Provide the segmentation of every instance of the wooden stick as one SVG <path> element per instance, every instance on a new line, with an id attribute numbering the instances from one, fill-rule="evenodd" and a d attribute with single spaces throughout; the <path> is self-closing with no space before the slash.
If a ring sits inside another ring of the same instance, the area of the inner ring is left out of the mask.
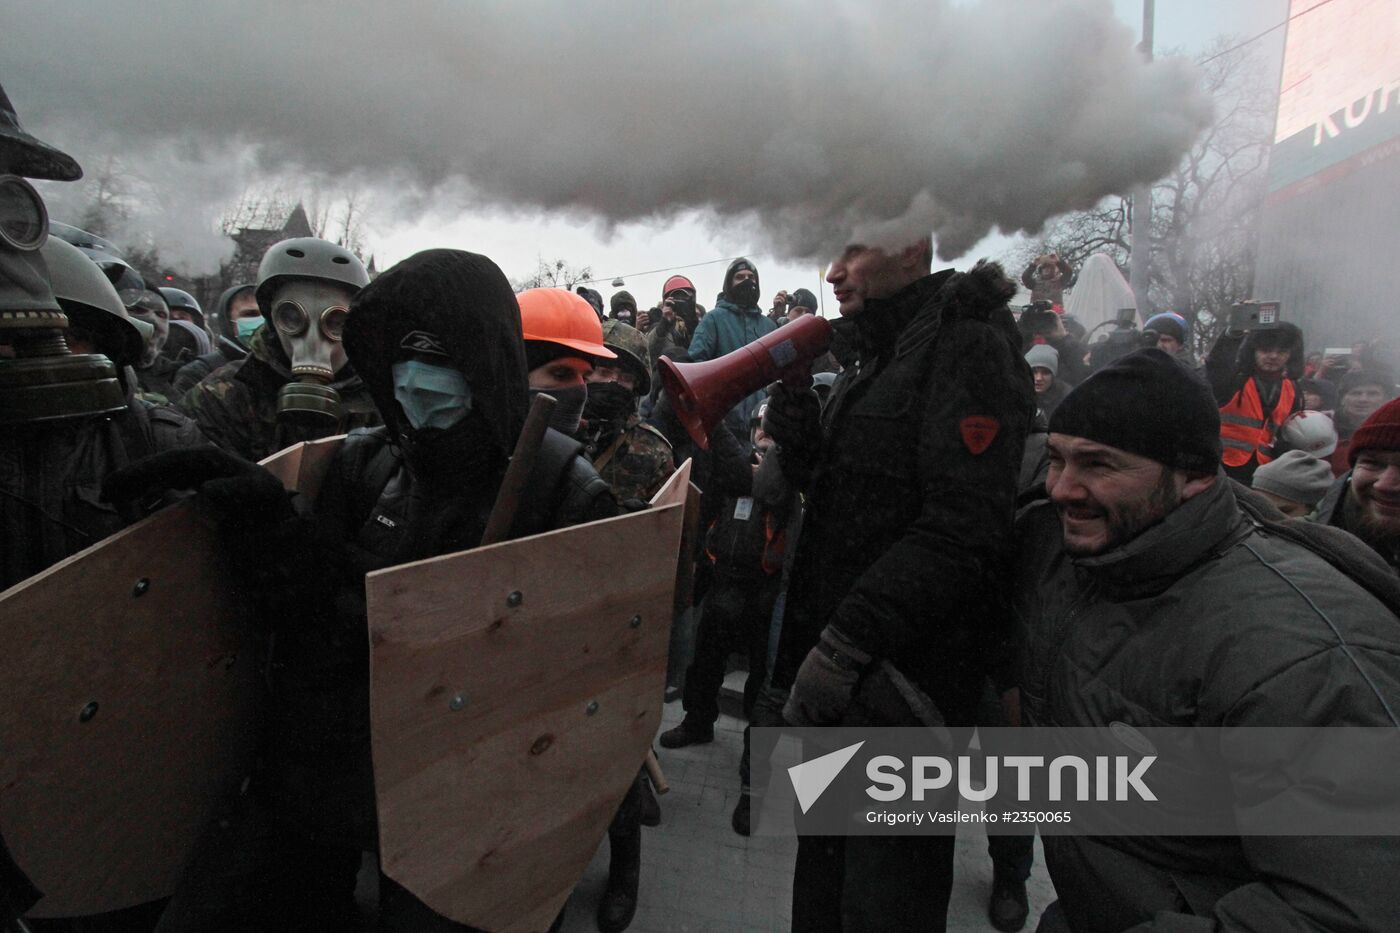
<path id="1" fill-rule="evenodd" d="M 654 751 L 649 749 L 644 760 L 645 767 L 657 796 L 666 794 L 670 788 Z"/>
<path id="2" fill-rule="evenodd" d="M 482 547 L 504 539 L 509 532 L 530 476 L 536 456 L 548 426 L 551 412 L 556 402 L 555 398 L 543 393 L 537 393 L 534 397 L 489 517 L 481 542 Z"/>

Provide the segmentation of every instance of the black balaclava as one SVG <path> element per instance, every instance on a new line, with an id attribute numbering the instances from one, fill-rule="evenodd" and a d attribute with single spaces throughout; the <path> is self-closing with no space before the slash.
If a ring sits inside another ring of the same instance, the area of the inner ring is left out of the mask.
<path id="1" fill-rule="evenodd" d="M 586 402 L 587 385 L 564 388 L 540 389 L 528 389 L 530 398 L 542 393 L 552 396 L 556 402 L 550 414 L 549 427 L 568 435 L 573 435 L 578 431 Z M 527 373 L 556 359 L 567 357 L 581 357 L 587 359 L 579 350 L 549 341 L 539 340 L 524 341 Z"/>
<path id="2" fill-rule="evenodd" d="M 758 273 L 755 265 L 745 258 L 738 258 L 730 265 L 725 275 L 722 295 L 728 301 L 741 308 L 756 307 L 760 293 Z M 753 272 L 753 278 L 743 283 L 736 284 L 733 279 L 740 270 L 748 270 Z"/>
<path id="3" fill-rule="evenodd" d="M 637 394 L 621 382 L 588 382 L 588 401 L 584 403 L 584 419 L 590 430 L 610 424 L 621 425 L 637 410 Z"/>

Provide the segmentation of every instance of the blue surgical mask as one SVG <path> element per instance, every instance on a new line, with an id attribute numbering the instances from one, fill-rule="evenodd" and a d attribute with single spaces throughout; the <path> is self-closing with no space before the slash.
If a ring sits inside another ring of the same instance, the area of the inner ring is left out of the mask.
<path id="1" fill-rule="evenodd" d="M 240 318 L 235 321 L 235 325 L 238 339 L 245 344 L 250 341 L 253 335 L 263 323 L 263 317 L 250 317 Z"/>
<path id="2" fill-rule="evenodd" d="M 411 426 L 416 430 L 427 428 L 448 429 L 461 420 L 469 413 L 471 406 L 471 388 L 463 375 L 456 369 L 412 359 L 395 363 L 391 369 L 395 396 Z"/>

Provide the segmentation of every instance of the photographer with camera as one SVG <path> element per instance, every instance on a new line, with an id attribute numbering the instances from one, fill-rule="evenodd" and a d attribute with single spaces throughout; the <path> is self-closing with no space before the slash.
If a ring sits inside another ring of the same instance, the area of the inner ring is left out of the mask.
<path id="1" fill-rule="evenodd" d="M 1301 377 L 1304 358 L 1302 333 L 1296 325 L 1285 322 L 1247 326 L 1251 323 L 1235 313 L 1228 328 L 1209 351 L 1204 370 L 1220 408 L 1222 459 L 1227 475 L 1248 486 L 1257 467 L 1270 461 L 1275 431 L 1290 414 L 1301 409 L 1303 398 L 1296 381 Z"/>
<path id="2" fill-rule="evenodd" d="M 1068 330 L 1061 313 L 1055 311 L 1049 301 L 1037 301 L 1026 307 L 1017 323 L 1022 337 L 1022 345 L 1028 347 L 1038 344 L 1047 344 L 1055 349 L 1058 356 L 1058 372 L 1056 377 L 1067 389 L 1072 388 L 1089 375 L 1091 369 L 1085 362 L 1087 351 L 1083 342 Z"/>

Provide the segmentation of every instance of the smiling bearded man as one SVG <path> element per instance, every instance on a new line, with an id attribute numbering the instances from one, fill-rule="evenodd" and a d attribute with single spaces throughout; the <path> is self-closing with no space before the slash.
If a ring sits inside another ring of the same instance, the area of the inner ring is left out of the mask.
<path id="1" fill-rule="evenodd" d="M 1400 590 L 1385 564 L 1353 538 L 1330 529 L 1291 522 L 1225 476 L 1220 465 L 1219 413 L 1209 387 L 1194 372 L 1158 349 L 1123 356 L 1072 391 L 1049 420 L 1047 501 L 1028 505 L 1018 519 L 1017 616 L 1025 627 L 1019 690 L 1026 724 L 1053 727 L 1202 727 L 1373 726 L 1399 729 L 1400 691 Z M 1058 899 L 1039 928 L 1079 933 L 1325 929 L 1400 929 L 1400 907 L 1387 880 L 1400 872 L 1400 849 L 1388 838 L 1327 836 L 1100 837 L 1045 834 L 1044 851 Z M 1289 761 L 1291 805 L 1306 808 L 1348 793 L 1352 785 L 1336 781 L 1335 764 L 1313 750 Z M 1272 797 L 1257 779 L 1261 762 L 1225 755 L 1209 767 L 1211 783 L 1234 790 L 1231 804 L 1240 814 Z"/>

